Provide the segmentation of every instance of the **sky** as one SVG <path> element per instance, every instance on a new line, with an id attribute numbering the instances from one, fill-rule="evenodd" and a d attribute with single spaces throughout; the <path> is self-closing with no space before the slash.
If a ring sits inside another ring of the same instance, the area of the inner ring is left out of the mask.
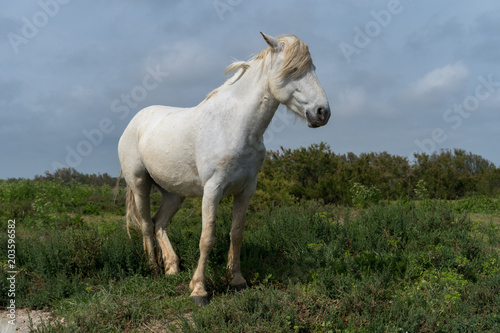
<path id="1" fill-rule="evenodd" d="M 117 1 L 40 0 L 36 1 L 3 1 L 0 5 L 0 143 L 0 179 L 24 177 L 28 178 L 64 167 L 72 167 L 81 172 L 119 174 L 117 143 L 125 127 L 135 114 L 144 107 L 157 104 L 184 107 L 196 106 L 211 91 L 225 82 L 224 68 L 235 60 L 245 60 L 267 47 L 259 31 L 270 35 L 295 34 L 309 46 L 318 77 L 329 99 L 332 116 L 327 126 L 312 130 L 281 106 L 264 137 L 267 150 L 304 147 L 324 141 L 338 154 L 386 151 L 412 159 L 415 152 L 431 153 L 443 149 L 460 148 L 482 156 L 500 167 L 500 2 L 492 0 L 467 1 L 463 0 L 351 0 L 286 1 L 242 0 L 177 0 Z"/>

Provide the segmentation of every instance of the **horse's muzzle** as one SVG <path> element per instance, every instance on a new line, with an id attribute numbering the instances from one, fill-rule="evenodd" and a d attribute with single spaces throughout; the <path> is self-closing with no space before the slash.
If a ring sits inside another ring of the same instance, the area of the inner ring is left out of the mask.
<path id="1" fill-rule="evenodd" d="M 331 114 L 329 106 L 325 106 L 327 107 L 318 107 L 315 111 L 311 112 L 310 111 L 306 111 L 306 117 L 308 125 L 311 128 L 315 128 L 323 126 L 327 124 Z"/>

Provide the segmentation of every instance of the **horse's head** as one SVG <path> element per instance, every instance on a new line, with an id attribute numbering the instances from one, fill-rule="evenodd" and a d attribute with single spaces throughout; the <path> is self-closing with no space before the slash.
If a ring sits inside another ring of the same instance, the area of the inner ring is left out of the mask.
<path id="1" fill-rule="evenodd" d="M 292 35 L 275 38 L 260 32 L 270 47 L 263 52 L 263 57 L 271 56 L 271 63 L 269 81 L 269 86 L 272 94 L 279 102 L 285 105 L 296 114 L 307 121 L 308 126 L 314 128 L 326 125 L 330 117 L 330 109 L 328 100 L 326 94 L 315 73 L 315 69 L 307 45 L 296 37 Z"/>

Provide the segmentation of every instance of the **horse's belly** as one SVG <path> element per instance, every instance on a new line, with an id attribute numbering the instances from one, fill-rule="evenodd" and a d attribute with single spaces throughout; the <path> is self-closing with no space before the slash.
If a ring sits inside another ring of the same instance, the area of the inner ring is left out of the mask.
<path id="1" fill-rule="evenodd" d="M 181 183 L 177 183 L 174 179 L 165 181 L 163 180 L 158 181 L 154 180 L 158 185 L 170 193 L 174 193 L 180 196 L 185 197 L 199 197 L 203 196 L 203 187 L 200 182 L 196 181 L 185 181 Z"/>
<path id="2" fill-rule="evenodd" d="M 202 196 L 203 194 L 203 187 L 202 182 L 194 167 L 191 167 L 189 163 L 159 163 L 147 169 L 157 185 L 169 192 L 185 197 Z"/>

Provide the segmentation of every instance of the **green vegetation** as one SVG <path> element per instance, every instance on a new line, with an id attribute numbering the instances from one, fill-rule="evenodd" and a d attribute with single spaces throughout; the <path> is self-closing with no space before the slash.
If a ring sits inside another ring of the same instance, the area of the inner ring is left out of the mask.
<path id="1" fill-rule="evenodd" d="M 495 332 L 500 330 L 500 250 L 500 207 L 496 177 L 498 169 L 489 164 L 483 171 L 461 178 L 465 194 L 445 197 L 461 198 L 449 202 L 436 193 L 446 186 L 423 173 L 417 178 L 419 167 L 403 162 L 367 162 L 368 171 L 351 171 L 361 166 L 357 160 L 384 155 L 374 154 L 344 160 L 321 145 L 302 150 L 274 152 L 266 163 L 259 188 L 248 215 L 242 250 L 242 271 L 250 286 L 239 293 L 230 289 L 225 269 L 231 221 L 230 199 L 224 199 L 218 213 L 216 240 L 207 269 L 207 286 L 211 295 L 211 304 L 201 308 L 189 299 L 189 281 L 198 259 L 198 244 L 201 231 L 199 199 L 188 199 L 169 227 L 169 237 L 181 260 L 182 273 L 176 276 L 157 276 L 149 267 L 143 253 L 141 235 L 134 231 L 129 239 L 124 227 L 124 188 L 120 188 L 115 201 L 112 189 L 115 180 L 108 176 L 82 175 L 73 170 L 63 170 L 31 180 L 0 181 L 0 228 L 6 231 L 8 219 L 16 219 L 16 306 L 34 309 L 48 309 L 64 321 L 47 322 L 36 330 L 42 332 L 135 332 L 150 331 L 227 332 Z M 0 306 L 7 306 L 7 254 L 0 250 Z M 408 178 L 397 180 L 396 171 L 381 180 L 377 165 L 402 165 Z M 0 232 L 0 248 L 7 249 L 8 232 Z M 332 205 L 328 198 L 338 198 L 343 205 Z M 476 188 L 462 180 L 469 177 L 475 180 Z M 341 186 L 337 197 L 329 186 Z M 154 192 L 153 208 L 158 206 L 159 196 Z M 445 154 L 455 160 L 456 154 Z M 340 185 L 334 182 L 345 177 Z M 436 154 L 432 161 L 441 160 Z M 426 170 L 436 170 L 428 165 Z"/>
<path id="2" fill-rule="evenodd" d="M 373 191 L 379 190 L 380 200 L 418 199 L 423 190 L 427 197 L 433 199 L 457 199 L 473 195 L 495 196 L 500 194 L 500 168 L 496 168 L 492 163 L 477 155 L 458 149 L 441 151 L 430 156 L 424 153 L 415 154 L 415 159 L 410 163 L 407 158 L 384 153 L 365 153 L 358 156 L 352 153 L 341 155 L 335 154 L 326 144 L 322 143 L 299 149 L 284 149 L 270 153 L 264 165 L 260 179 L 269 181 L 280 180 L 296 200 L 320 200 L 327 204 L 352 205 L 352 188 L 356 189 L 355 183 Z M 283 189 L 283 187 L 268 186 L 266 188 Z M 284 197 L 280 192 L 276 197 Z"/>

